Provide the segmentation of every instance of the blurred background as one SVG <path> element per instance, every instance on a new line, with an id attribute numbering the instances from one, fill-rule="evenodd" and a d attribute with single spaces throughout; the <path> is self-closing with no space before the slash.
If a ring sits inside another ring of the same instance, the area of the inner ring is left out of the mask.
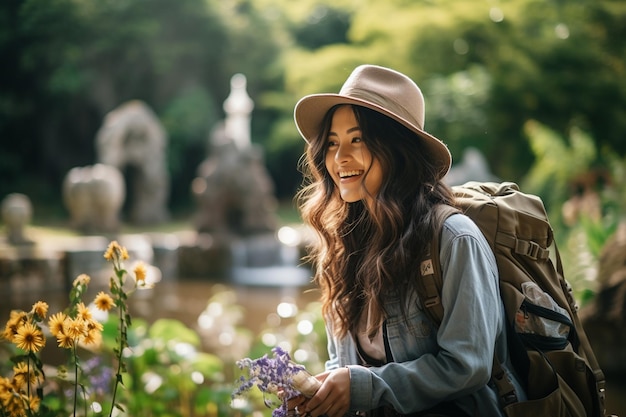
<path id="1" fill-rule="evenodd" d="M 610 346 L 601 356 L 604 364 L 623 381 L 626 347 L 623 343 L 626 239 L 623 229 L 626 199 L 626 3 L 622 0 L 297 0 L 3 0 L 0 4 L 0 199 L 15 193 L 26 195 L 32 204 L 31 230 L 37 237 L 74 232 L 62 186 L 71 168 L 92 165 L 103 158 L 96 140 L 110 112 L 133 100 L 144 103 L 164 128 L 164 170 L 168 179 L 164 214 L 148 225 L 134 224 L 129 201 L 120 209 L 122 233 L 204 230 L 192 221 L 200 206 L 192 186 L 205 160 L 217 155 L 216 138 L 227 112 L 224 104 L 233 90 L 233 75 L 244 74 L 246 91 L 254 106 L 250 111 L 249 140 L 262 154 L 260 161 L 268 176 L 277 205 L 277 227 L 300 223 L 292 200 L 302 181 L 297 164 L 305 146 L 293 123 L 293 106 L 302 95 L 337 91 L 349 73 L 359 64 L 370 63 L 392 67 L 412 77 L 422 89 L 426 100 L 426 130 L 448 143 L 454 159 L 452 183 L 467 179 L 516 181 L 525 191 L 542 196 L 555 230 L 567 277 L 583 310 L 601 325 L 610 322 L 606 331 L 591 338 L 595 347 Z M 128 193 L 136 192 L 129 180 L 133 166 L 122 168 Z"/>
<path id="2" fill-rule="evenodd" d="M 626 101 L 624 4 L 620 1 L 401 1 L 338 0 L 334 1 L 220 0 L 141 1 L 7 0 L 0 5 L 0 197 L 14 191 L 28 194 L 37 206 L 34 218 L 61 219 L 65 216 L 60 196 L 61 181 L 70 168 L 93 163 L 96 157 L 94 139 L 106 113 L 132 98 L 145 101 L 161 119 L 168 136 L 167 162 L 172 184 L 169 204 L 174 213 L 188 214 L 191 204 L 190 183 L 201 160 L 206 156 L 208 133 L 223 116 L 222 104 L 229 92 L 229 80 L 236 72 L 247 76 L 248 92 L 255 102 L 251 139 L 266 149 L 267 165 L 281 200 L 290 200 L 301 181 L 295 166 L 304 146 L 292 122 L 293 105 L 304 94 L 337 90 L 355 65 L 367 62 L 393 67 L 411 76 L 423 90 L 427 103 L 426 130 L 447 141 L 457 162 L 465 148 L 472 146 L 482 151 L 496 176 L 517 182 L 525 179 L 540 156 L 529 137 L 545 129 L 562 142 L 564 149 L 576 147 L 572 132 L 583 131 L 591 150 L 579 151 L 576 167 L 568 163 L 569 175 L 605 165 L 608 152 L 621 156 L 626 152 Z M 557 202 L 568 190 L 563 187 L 542 190 Z M 536 121 L 538 128 L 531 128 L 528 121 Z"/>

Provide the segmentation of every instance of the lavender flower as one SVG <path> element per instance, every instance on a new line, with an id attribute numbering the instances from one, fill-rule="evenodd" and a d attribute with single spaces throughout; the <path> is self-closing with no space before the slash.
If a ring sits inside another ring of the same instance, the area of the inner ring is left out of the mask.
<path id="1" fill-rule="evenodd" d="M 105 364 L 100 356 L 95 356 L 83 363 L 82 369 L 84 374 L 88 375 L 89 387 L 98 395 L 102 396 L 108 394 L 110 390 L 110 381 L 114 376 L 113 369 Z"/>
<path id="2" fill-rule="evenodd" d="M 302 365 L 292 362 L 288 353 L 278 346 L 272 349 L 273 357 L 264 356 L 254 360 L 247 358 L 237 361 L 237 365 L 241 369 L 247 368 L 249 377 L 241 376 L 239 380 L 239 387 L 232 393 L 233 398 L 243 394 L 256 386 L 264 395 L 265 405 L 269 408 L 275 407 L 272 413 L 273 417 L 288 417 L 287 400 L 301 394 L 311 397 L 320 386 L 320 382 L 309 374 Z M 277 396 L 280 392 L 280 400 L 278 404 L 265 396 L 267 393 Z"/>

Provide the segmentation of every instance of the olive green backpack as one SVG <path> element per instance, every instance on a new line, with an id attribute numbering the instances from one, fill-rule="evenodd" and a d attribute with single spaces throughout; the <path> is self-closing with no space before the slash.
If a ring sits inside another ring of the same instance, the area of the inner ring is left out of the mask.
<path id="1" fill-rule="evenodd" d="M 577 314 L 577 307 L 569 286 L 564 278 L 561 261 L 543 203 L 537 196 L 522 193 L 515 183 L 488 183 L 470 182 L 453 188 L 458 209 L 448 206 L 440 206 L 438 214 L 440 225 L 449 216 L 460 211 L 472 219 L 484 234 L 495 255 L 499 272 L 500 292 L 506 311 L 509 350 L 512 362 L 526 389 L 528 401 L 519 401 L 512 385 L 496 359 L 491 377 L 498 389 L 504 413 L 509 417 L 545 416 L 600 417 L 605 416 L 604 399 L 605 380 Z M 431 251 L 421 263 L 422 276 L 418 288 L 423 305 L 435 323 L 440 324 L 443 317 L 443 309 L 440 298 L 442 284 L 441 265 L 439 259 L 439 232 L 434 240 Z M 555 249 L 551 259 L 550 246 Z"/>

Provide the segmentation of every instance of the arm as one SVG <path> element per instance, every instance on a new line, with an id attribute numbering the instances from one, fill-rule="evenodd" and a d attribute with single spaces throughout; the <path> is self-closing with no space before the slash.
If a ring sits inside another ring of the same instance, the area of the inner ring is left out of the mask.
<path id="1" fill-rule="evenodd" d="M 405 360 L 400 352 L 394 352 L 394 344 L 402 342 L 403 335 L 389 335 L 394 357 L 397 361 L 378 368 L 367 368 L 356 365 L 349 365 L 350 397 L 350 410 L 368 410 L 384 405 L 390 406 L 400 413 L 411 413 L 429 408 L 442 401 L 453 399 L 473 392 L 483 387 L 489 380 L 496 336 L 500 332 L 501 314 L 495 261 L 489 248 L 475 225 L 457 221 L 445 231 L 442 239 L 441 254 L 444 287 L 442 291 L 442 300 L 445 312 L 443 322 L 436 335 L 437 348 L 430 352 L 406 352 L 415 359 Z M 335 379 L 328 378 L 321 387 L 320 392 L 329 392 L 340 387 L 330 385 Z M 311 400 L 310 407 L 318 406 L 324 412 L 324 402 L 316 396 Z"/>

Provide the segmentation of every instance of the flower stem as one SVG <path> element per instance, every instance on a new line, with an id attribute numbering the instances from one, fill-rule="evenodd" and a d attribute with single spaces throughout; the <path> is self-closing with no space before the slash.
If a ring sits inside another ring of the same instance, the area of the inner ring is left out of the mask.
<path id="1" fill-rule="evenodd" d="M 76 346 L 77 345 L 77 341 L 75 341 L 73 345 L 73 350 L 72 348 L 73 353 L 74 367 L 75 374 L 74 389 L 74 395 L 73 416 L 75 417 L 76 415 L 77 404 L 78 386 L 78 362 Z"/>
<path id="2" fill-rule="evenodd" d="M 119 285 L 117 297 L 118 297 L 119 325 L 119 344 L 117 354 L 117 368 L 115 377 L 115 381 L 111 404 L 111 408 L 109 417 L 111 417 L 116 404 L 115 402 L 119 384 L 120 384 L 122 378 L 123 360 L 123 351 L 127 343 L 127 323 L 125 319 L 126 315 L 126 306 L 123 288 L 123 271 L 115 265 L 115 271 L 119 281 Z"/>
<path id="3" fill-rule="evenodd" d="M 27 359 L 27 382 L 28 380 L 27 387 L 27 398 L 30 398 L 31 381 L 30 374 L 30 364 L 31 362 L 30 357 L 30 355 Z M 31 415 L 32 411 L 31 413 L 30 401 L 28 401 L 28 414 Z"/>

